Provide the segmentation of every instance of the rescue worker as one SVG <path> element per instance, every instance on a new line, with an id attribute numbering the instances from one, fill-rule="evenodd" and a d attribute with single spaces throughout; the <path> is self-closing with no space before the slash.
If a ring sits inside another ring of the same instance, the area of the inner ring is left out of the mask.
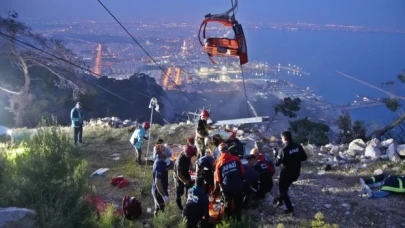
<path id="1" fill-rule="evenodd" d="M 196 131 L 196 136 L 195 138 L 196 142 L 196 146 L 198 150 L 198 157 L 204 156 L 206 151 L 207 145 L 209 138 L 209 131 L 215 129 L 210 127 L 209 128 L 207 121 L 209 119 L 209 115 L 208 111 L 204 110 L 202 110 L 201 114 L 201 118 L 198 122 L 197 128 Z"/>
<path id="2" fill-rule="evenodd" d="M 78 142 L 83 144 L 84 142 L 82 141 L 83 129 L 83 123 L 84 115 L 81 108 L 82 108 L 82 106 L 81 102 L 77 102 L 75 107 L 74 107 L 71 111 L 70 119 L 71 117 L 72 126 L 74 130 L 73 139 L 74 137 L 74 145 L 76 146 Z"/>
<path id="3" fill-rule="evenodd" d="M 258 160 L 257 159 L 255 155 L 250 155 L 249 160 L 250 163 L 259 174 L 260 184 L 260 188 L 256 195 L 255 195 L 254 199 L 263 199 L 268 192 L 271 192 L 271 190 L 273 186 L 272 174 L 269 169 L 267 165 L 263 162 Z"/>
<path id="4" fill-rule="evenodd" d="M 195 137 L 189 137 L 191 138 L 187 138 L 187 144 L 193 146 L 195 146 Z"/>
<path id="5" fill-rule="evenodd" d="M 221 153 L 217 161 L 215 172 L 216 190 L 220 189 L 225 200 L 225 213 L 230 216 L 239 220 L 241 219 L 242 199 L 243 182 L 243 178 L 245 171 L 243 166 L 239 158 L 230 154 L 227 146 L 225 143 L 221 143 L 218 148 L 220 153 Z"/>
<path id="6" fill-rule="evenodd" d="M 158 159 L 156 159 L 154 163 L 152 172 L 153 177 L 152 190 L 152 195 L 154 199 L 155 207 L 154 215 L 156 216 L 158 211 L 163 211 L 165 204 L 170 202 L 168 195 L 168 172 L 165 160 L 167 158 L 167 154 L 166 150 L 164 146 L 160 144 L 153 147 Z"/>
<path id="7" fill-rule="evenodd" d="M 173 163 L 170 158 L 171 158 L 172 154 L 171 150 L 166 146 L 165 147 L 167 153 L 167 157 L 165 161 L 169 170 L 172 169 L 174 164 Z M 159 139 L 156 143 L 155 145 L 159 145 L 159 144 L 163 145 L 164 144 L 164 140 L 163 139 Z M 155 161 L 157 158 L 155 151 L 153 153 L 153 157 L 152 157 Z"/>
<path id="8" fill-rule="evenodd" d="M 191 158 L 197 155 L 197 151 L 195 147 L 191 146 L 187 146 L 183 152 L 179 155 L 175 162 L 173 175 L 176 188 L 176 203 L 179 209 L 183 210 L 182 202 L 181 201 L 181 197 L 184 193 L 185 187 L 186 189 L 186 194 L 188 189 L 192 187 L 194 183 L 193 182 L 189 173 L 190 169 L 192 169 L 192 165 Z"/>
<path id="9" fill-rule="evenodd" d="M 388 196 L 392 193 L 390 192 L 397 193 L 405 193 L 405 188 L 403 183 L 405 183 L 405 176 L 402 176 L 390 175 L 386 178 L 384 174 L 380 174 L 366 179 L 360 178 L 360 182 L 363 188 L 363 193 L 367 194 L 368 198 L 383 198 Z M 372 191 L 371 188 L 380 188 L 380 190 L 378 191 Z"/>
<path id="10" fill-rule="evenodd" d="M 212 136 L 214 142 L 215 148 L 213 152 L 213 157 L 216 159 L 218 159 L 220 155 L 220 153 L 218 149 L 219 145 L 222 143 L 224 143 L 224 141 L 220 135 L 219 134 L 215 134 L 214 136 L 213 134 L 213 138 Z"/>
<path id="11" fill-rule="evenodd" d="M 259 152 L 258 148 L 253 148 L 250 153 L 251 155 L 255 155 L 256 159 L 262 162 L 267 166 L 270 171 L 273 176 L 275 172 L 275 168 L 273 163 L 269 157 L 267 156 L 265 156 Z"/>
<path id="12" fill-rule="evenodd" d="M 251 201 L 255 196 L 258 192 L 260 188 L 260 177 L 258 172 L 254 167 L 253 169 L 255 156 L 253 155 L 249 155 L 245 158 L 248 162 L 249 163 L 243 165 L 245 170 L 244 180 L 243 199 L 243 208 L 245 209 L 249 209 L 250 207 Z"/>
<path id="13" fill-rule="evenodd" d="M 204 189 L 203 184 L 204 186 L 204 178 L 201 176 L 196 179 L 196 185 L 189 189 L 188 194 L 187 202 L 184 209 L 182 216 L 186 218 L 186 222 L 187 228 L 197 228 L 199 225 L 205 228 L 208 224 L 209 218 L 209 201 L 207 193 Z"/>
<path id="14" fill-rule="evenodd" d="M 148 140 L 150 139 L 146 136 L 146 132 L 150 127 L 150 123 L 146 121 L 146 122 L 143 123 L 142 128 L 138 129 L 135 130 L 132 135 L 130 139 L 131 144 L 133 145 L 136 151 L 137 156 L 137 160 L 138 164 L 141 164 L 142 149 L 143 140 Z"/>
<path id="15" fill-rule="evenodd" d="M 293 142 L 292 136 L 290 131 L 285 131 L 281 133 L 282 142 L 284 143 L 283 149 L 282 147 L 279 152 L 275 154 L 275 165 L 278 166 L 283 165 L 280 174 L 279 182 L 279 186 L 280 196 L 274 200 L 276 208 L 277 207 L 281 206 L 284 202 L 287 208 L 284 212 L 286 214 L 291 214 L 295 211 L 288 195 L 288 190 L 290 185 L 297 180 L 300 175 L 301 166 L 301 162 L 305 161 L 307 160 L 307 156 L 302 146 L 299 144 Z"/>
<path id="16" fill-rule="evenodd" d="M 196 163 L 196 169 L 197 177 L 203 177 L 204 183 L 204 188 L 208 195 L 209 192 L 210 194 L 210 189 L 215 186 L 214 185 L 214 178 L 215 160 L 211 155 L 207 155 L 198 159 Z"/>

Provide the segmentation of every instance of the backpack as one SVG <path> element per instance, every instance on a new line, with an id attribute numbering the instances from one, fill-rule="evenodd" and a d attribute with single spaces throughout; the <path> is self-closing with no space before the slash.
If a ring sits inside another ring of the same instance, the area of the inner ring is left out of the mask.
<path id="1" fill-rule="evenodd" d="M 125 196 L 122 201 L 122 209 L 124 214 L 127 219 L 132 220 L 138 218 L 142 213 L 142 207 L 140 202 L 138 201 L 133 197 Z"/>
<path id="2" fill-rule="evenodd" d="M 239 156 L 244 156 L 244 147 L 242 143 L 239 139 L 235 138 L 236 139 L 230 139 L 226 142 L 228 147 L 229 152 L 233 155 L 236 156 L 241 157 Z"/>

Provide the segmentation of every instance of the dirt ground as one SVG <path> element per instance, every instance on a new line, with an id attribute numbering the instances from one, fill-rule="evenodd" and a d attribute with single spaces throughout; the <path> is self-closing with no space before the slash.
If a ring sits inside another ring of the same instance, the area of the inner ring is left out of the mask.
<path id="1" fill-rule="evenodd" d="M 251 215 L 255 227 L 259 225 L 263 227 L 277 227 L 277 224 L 282 223 L 287 227 L 301 227 L 302 220 L 311 220 L 317 212 L 323 212 L 326 222 L 338 224 L 342 227 L 405 227 L 405 213 L 403 209 L 405 200 L 405 196 L 399 194 L 380 199 L 370 199 L 361 196 L 359 178 L 372 175 L 375 170 L 386 164 L 385 173 L 405 174 L 405 165 L 381 161 L 367 164 L 367 168 L 360 168 L 357 173 L 354 168 L 358 164 L 351 164 L 335 167 L 324 175 L 318 176 L 318 170 L 323 168 L 323 164 L 319 163 L 316 156 L 309 152 L 310 156 L 309 160 L 303 164 L 302 174 L 298 181 L 293 184 L 290 191 L 290 197 L 296 209 L 295 216 L 286 216 L 282 214 L 283 209 L 274 209 L 271 204 L 271 196 L 268 201 L 259 202 L 257 208 L 243 212 Z M 86 145 L 79 147 L 88 163 L 88 169 L 89 175 L 99 168 L 111 168 L 104 176 L 94 176 L 90 178 L 90 182 L 94 187 L 96 194 L 109 202 L 120 205 L 122 197 L 126 195 L 135 196 L 142 204 L 144 214 L 138 220 L 147 227 L 151 224 L 153 216 L 153 200 L 151 196 L 151 166 L 138 166 L 135 162 L 134 150 L 128 141 L 132 132 L 127 129 L 115 129 L 95 127 L 86 127 L 84 131 L 84 138 Z M 178 127 L 175 134 L 167 134 L 171 126 L 166 126 L 163 130 L 155 125 L 152 129 L 153 142 L 161 137 L 169 143 L 184 143 L 191 130 L 186 127 Z M 109 184 L 111 178 L 117 175 L 123 175 L 131 181 L 130 186 L 120 189 Z M 174 189 L 171 171 L 169 175 L 171 198 L 174 201 Z M 278 181 L 278 172 L 275 176 L 275 183 L 272 194 L 277 195 Z M 111 154 L 120 153 L 120 160 L 114 161 Z M 146 144 L 144 149 L 146 153 Z"/>

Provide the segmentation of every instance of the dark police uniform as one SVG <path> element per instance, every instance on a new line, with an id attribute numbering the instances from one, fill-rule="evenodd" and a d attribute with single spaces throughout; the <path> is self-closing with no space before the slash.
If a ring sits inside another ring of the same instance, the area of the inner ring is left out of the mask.
<path id="1" fill-rule="evenodd" d="M 304 150 L 301 145 L 293 142 L 287 142 L 285 145 L 276 155 L 275 161 L 277 166 L 283 165 L 281 171 L 279 181 L 279 186 L 280 196 L 279 201 L 285 203 L 288 211 L 293 211 L 293 207 L 288 194 L 288 190 L 290 185 L 297 180 L 300 175 L 301 166 L 301 162 L 306 160 L 307 156 Z"/>
<path id="2" fill-rule="evenodd" d="M 176 160 L 174 166 L 174 170 L 173 174 L 176 190 L 176 202 L 179 208 L 182 209 L 181 198 L 181 197 L 184 193 L 185 188 L 187 189 L 191 187 L 192 186 L 185 186 L 185 184 L 178 178 L 177 173 L 178 172 L 182 174 L 185 179 L 191 181 L 191 177 L 189 173 L 190 168 L 191 164 L 191 158 L 186 156 L 183 151 Z"/>
<path id="3" fill-rule="evenodd" d="M 183 217 L 187 218 L 186 219 L 187 228 L 197 228 L 199 224 L 203 225 L 203 227 L 208 223 L 209 217 L 209 200 L 207 195 L 203 188 L 195 186 L 190 189 L 189 188 L 187 202 L 183 212 Z M 204 220 L 202 219 L 204 216 Z"/>
<path id="4" fill-rule="evenodd" d="M 167 166 L 165 162 L 166 161 L 157 160 L 154 162 L 153 169 L 152 196 L 153 196 L 155 204 L 155 215 L 160 210 L 164 211 L 164 202 L 163 198 L 159 193 L 156 186 L 155 179 L 157 178 L 161 180 L 162 186 L 166 195 L 168 195 L 168 173 Z"/>
<path id="5" fill-rule="evenodd" d="M 258 162 L 254 167 L 257 171 L 259 173 L 260 179 L 260 188 L 255 198 L 260 199 L 264 198 L 266 193 L 270 192 L 273 186 L 272 175 L 271 171 L 269 170 L 268 166 L 265 162 L 259 161 Z"/>
<path id="6" fill-rule="evenodd" d="M 245 170 L 244 180 L 243 197 L 243 206 L 246 210 L 250 207 L 250 203 L 252 198 L 258 191 L 260 187 L 259 184 L 259 174 L 256 169 L 252 167 L 249 165 L 245 164 L 243 166 Z"/>
<path id="7" fill-rule="evenodd" d="M 201 175 L 204 179 L 204 188 L 207 194 L 208 192 L 209 194 L 210 187 L 213 186 L 214 186 L 214 168 L 213 163 L 215 159 L 211 156 L 203 156 L 197 160 L 197 173 L 199 173 L 199 170 L 203 170 L 201 171 Z"/>

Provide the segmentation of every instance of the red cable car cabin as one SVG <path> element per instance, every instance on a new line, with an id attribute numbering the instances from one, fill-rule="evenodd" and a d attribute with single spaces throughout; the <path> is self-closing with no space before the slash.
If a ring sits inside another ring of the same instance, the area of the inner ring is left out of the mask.
<path id="1" fill-rule="evenodd" d="M 215 59 L 214 61 L 213 56 L 231 57 L 239 57 L 240 65 L 242 65 L 248 62 L 247 47 L 245 38 L 241 24 L 236 21 L 233 16 L 229 18 L 212 17 L 210 14 L 206 15 L 206 19 L 201 24 L 199 32 L 199 40 L 204 52 L 206 52 L 211 61 L 216 64 Z M 207 23 L 217 22 L 227 27 L 232 27 L 235 34 L 235 39 L 223 38 L 206 38 L 206 31 Z M 200 35 L 202 31 L 202 36 Z"/>

